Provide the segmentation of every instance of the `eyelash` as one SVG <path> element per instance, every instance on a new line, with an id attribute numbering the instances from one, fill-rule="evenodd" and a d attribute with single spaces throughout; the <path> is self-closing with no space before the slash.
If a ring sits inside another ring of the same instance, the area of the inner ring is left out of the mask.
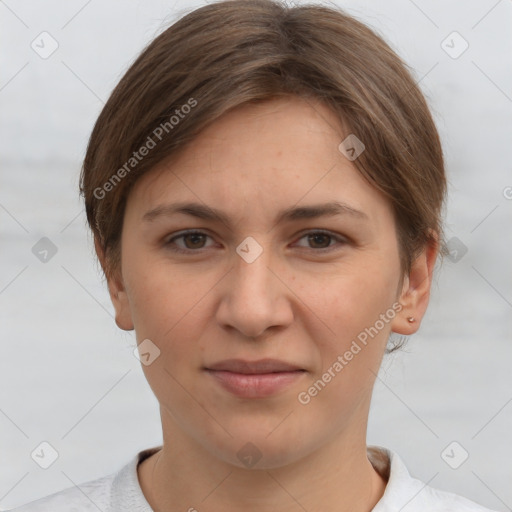
<path id="1" fill-rule="evenodd" d="M 213 238 L 206 233 L 201 231 L 192 230 L 192 231 L 183 232 L 167 240 L 164 245 L 174 252 L 188 254 L 201 252 L 205 248 L 195 249 L 185 249 L 177 248 L 176 246 L 172 247 L 174 241 L 178 239 L 183 238 L 188 235 L 204 235 L 210 238 Z M 349 242 L 345 237 L 339 236 L 327 231 L 317 230 L 312 230 L 303 234 L 299 239 L 300 240 L 305 237 L 311 235 L 325 235 L 336 240 L 342 244 L 346 244 Z M 313 252 L 320 253 L 326 253 L 336 249 L 335 245 L 319 249 L 310 248 Z"/>

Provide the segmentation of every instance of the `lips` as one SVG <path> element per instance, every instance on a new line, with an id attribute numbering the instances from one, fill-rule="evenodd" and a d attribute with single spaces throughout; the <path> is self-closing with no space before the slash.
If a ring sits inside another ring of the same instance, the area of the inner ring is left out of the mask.
<path id="1" fill-rule="evenodd" d="M 247 361 L 239 359 L 228 359 L 209 366 L 205 369 L 217 371 L 226 371 L 243 374 L 262 374 L 282 372 L 290 372 L 303 370 L 301 367 L 275 359 L 264 359 L 256 361 Z"/>
<path id="2" fill-rule="evenodd" d="M 306 370 L 290 363 L 273 359 L 266 359 L 255 361 L 246 361 L 238 359 L 230 359 L 210 365 L 204 369 L 223 389 L 240 398 L 264 398 L 273 395 L 295 383 L 304 376 Z"/>

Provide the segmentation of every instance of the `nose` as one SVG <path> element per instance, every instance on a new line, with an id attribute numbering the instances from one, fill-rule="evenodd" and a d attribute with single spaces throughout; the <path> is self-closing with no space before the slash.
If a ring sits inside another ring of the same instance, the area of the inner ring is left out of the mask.
<path id="1" fill-rule="evenodd" d="M 286 273 L 280 265 L 273 264 L 269 249 L 264 249 L 257 259 L 249 263 L 235 253 L 234 263 L 226 278 L 222 280 L 220 301 L 216 316 L 216 320 L 222 327 L 235 329 L 248 338 L 261 338 L 267 329 L 272 328 L 276 329 L 285 327 L 293 322 L 293 312 L 291 300 L 293 294 L 286 284 L 288 280 Z"/>

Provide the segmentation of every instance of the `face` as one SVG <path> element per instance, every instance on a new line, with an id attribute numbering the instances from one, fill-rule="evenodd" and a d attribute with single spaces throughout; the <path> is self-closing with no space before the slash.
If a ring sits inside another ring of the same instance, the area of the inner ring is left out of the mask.
<path id="1" fill-rule="evenodd" d="M 395 225 L 390 203 L 368 183 L 337 147 L 345 137 L 333 113 L 322 104 L 291 98 L 242 107 L 227 114 L 199 135 L 193 144 L 171 162 L 164 162 L 137 181 L 127 201 L 122 235 L 120 275 L 109 283 L 118 325 L 124 329 L 135 328 L 138 343 L 144 342 L 147 363 L 142 366 L 148 381 L 161 406 L 164 436 L 173 434 L 220 460 L 243 467 L 246 453 L 262 458 L 257 467 L 277 467 L 315 452 L 338 439 L 364 439 L 371 392 L 390 331 L 409 333 L 405 317 L 414 307 L 408 277 L 400 287 L 401 271 Z M 421 316 L 421 304 L 412 315 Z"/>

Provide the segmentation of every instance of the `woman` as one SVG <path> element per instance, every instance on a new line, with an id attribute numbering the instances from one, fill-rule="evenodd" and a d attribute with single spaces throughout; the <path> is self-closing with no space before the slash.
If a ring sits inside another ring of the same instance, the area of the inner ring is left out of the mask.
<path id="1" fill-rule="evenodd" d="M 20 508 L 18 512 L 46 510 L 263 511 L 488 511 L 464 497 L 434 489 L 411 477 L 396 452 L 366 444 L 366 430 L 373 385 L 391 334 L 410 335 L 417 331 L 428 304 L 433 269 L 443 243 L 441 214 L 447 186 L 440 140 L 427 105 L 405 64 L 376 33 L 341 11 L 321 6 L 287 7 L 270 0 L 211 3 L 187 15 L 155 39 L 136 60 L 115 89 L 94 126 L 84 163 L 80 182 L 89 221 L 120 329 L 135 330 L 143 371 L 160 404 L 164 445 L 142 451 L 118 472 L 63 491 Z"/>

